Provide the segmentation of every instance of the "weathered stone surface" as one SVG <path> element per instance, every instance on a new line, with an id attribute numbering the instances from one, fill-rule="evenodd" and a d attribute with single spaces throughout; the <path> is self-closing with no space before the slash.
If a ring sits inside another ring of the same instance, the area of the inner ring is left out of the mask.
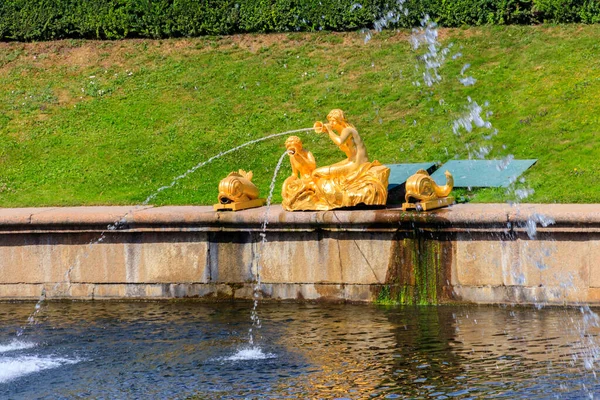
<path id="1" fill-rule="evenodd" d="M 70 298 L 77 299 L 88 299 L 93 298 L 95 286 L 95 284 L 71 284 L 68 289 L 68 294 Z M 56 297 L 64 297 L 60 295 Z M 49 296 L 51 295 L 46 294 Z"/>
<path id="2" fill-rule="evenodd" d="M 209 247 L 208 282 L 214 282 L 239 283 L 252 281 L 256 273 L 257 247 L 260 247 L 259 240 L 253 232 L 219 232 L 209 235 Z"/>
<path id="3" fill-rule="evenodd" d="M 509 282 L 511 277 L 509 272 L 515 264 L 511 252 L 511 244 L 501 240 L 482 240 L 478 238 L 474 238 L 468 234 L 459 234 L 455 246 L 455 257 L 453 261 L 453 277 L 455 277 L 454 284 L 472 286 L 491 285 L 493 286 L 502 285 Z"/>
<path id="4" fill-rule="evenodd" d="M 360 284 L 383 283 L 386 276 L 392 243 L 393 234 L 389 233 L 353 232 L 325 232 L 321 233 L 274 233 L 270 234 L 260 258 L 262 281 L 272 283 L 304 282 L 323 283 L 339 283 Z"/>
<path id="5" fill-rule="evenodd" d="M 173 298 L 190 297 L 211 300 L 250 299 L 258 266 L 261 274 L 261 289 L 267 298 L 341 301 L 345 300 L 372 301 L 385 289 L 392 300 L 403 296 L 414 302 L 465 301 L 488 303 L 508 302 L 527 303 L 600 302 L 600 205 L 518 205 L 459 205 L 426 213 L 403 212 L 398 208 L 356 211 L 342 210 L 323 212 L 285 212 L 278 206 L 241 211 L 216 213 L 209 207 L 87 207 L 32 209 L 0 209 L 0 299 L 38 299 L 44 286 L 49 297 L 84 298 Z M 265 218 L 268 223 L 264 245 L 261 235 Z M 107 228 L 119 220 L 115 230 Z M 533 228 L 529 219 L 537 222 Z"/>
<path id="6" fill-rule="evenodd" d="M 6 229 L 7 227 L 14 226 L 26 226 L 32 223 L 32 219 L 33 215 L 45 212 L 53 212 L 54 208 L 0 208 L 0 226 Z"/>
<path id="7" fill-rule="evenodd" d="M 41 295 L 45 285 L 41 284 L 30 284 L 24 283 L 10 284 L 6 284 L 2 283 L 0 286 L 0 300 L 11 300 L 15 299 L 32 300 L 38 300 Z"/>
<path id="8" fill-rule="evenodd" d="M 576 291 L 589 287 L 589 267 L 587 250 L 588 244 L 582 241 L 579 251 L 576 251 L 574 243 L 570 241 L 542 240 L 518 240 L 520 254 L 519 263 L 524 275 L 524 280 L 520 285 L 531 286 L 542 286 L 552 288 L 562 288 Z"/>
<path id="9" fill-rule="evenodd" d="M 123 264 L 113 264 L 116 266 L 125 265 L 126 283 L 161 283 L 184 282 L 207 282 L 207 234 L 192 232 L 186 235 L 177 235 L 146 232 L 146 233 L 134 235 L 131 241 L 123 245 L 124 260 Z"/>
<path id="10" fill-rule="evenodd" d="M 148 208 L 152 206 L 136 206 L 130 207 L 124 206 L 116 207 L 99 206 L 95 207 L 62 207 L 43 210 L 38 209 L 32 213 L 30 220 L 30 225 L 35 226 L 73 226 L 78 227 L 92 225 L 100 225 L 106 227 L 121 220 L 127 221 L 131 220 L 133 212 L 142 209 Z"/>
<path id="11" fill-rule="evenodd" d="M 362 229 L 366 226 L 374 226 L 381 230 L 385 227 L 393 228 L 389 225 L 418 223 L 427 225 L 432 224 L 444 228 L 468 224 L 472 227 L 495 225 L 500 228 L 518 228 L 518 224 L 526 222 L 533 215 L 548 216 L 555 221 L 550 228 L 566 227 L 596 229 L 600 226 L 600 206 L 595 204 L 524 204 L 511 206 L 507 204 L 459 204 L 425 213 L 404 212 L 398 207 L 370 210 L 339 210 L 323 212 L 286 212 L 278 205 L 271 206 L 267 214 L 265 207 L 233 212 L 214 212 L 210 206 L 174 206 L 154 208 L 150 206 L 29 208 L 0 209 L 0 228 L 17 227 L 21 229 L 31 227 L 38 229 L 45 225 L 54 227 L 69 226 L 92 226 L 105 227 L 124 218 L 130 228 L 141 227 L 180 227 L 188 225 L 198 228 L 210 226 L 218 228 L 249 226 L 260 229 L 265 218 L 270 228 L 313 229 L 317 227 L 326 228 Z"/>
<path id="12" fill-rule="evenodd" d="M 593 235 L 588 242 L 587 255 L 587 261 L 589 266 L 590 276 L 590 287 L 595 288 L 600 288 L 600 235 Z"/>
<path id="13" fill-rule="evenodd" d="M 131 223 L 139 226 L 150 225 L 156 225 L 170 227 L 175 227 L 183 225 L 195 225 L 200 224 L 204 225 L 218 222 L 219 214 L 214 211 L 212 206 L 168 206 L 156 208 L 147 208 L 136 210 L 131 213 Z"/>
<path id="14" fill-rule="evenodd" d="M 121 298 L 132 297 L 130 296 L 126 296 L 127 292 L 127 285 L 123 283 L 124 284 L 108 284 L 96 285 L 94 291 L 94 298 L 100 299 L 104 299 Z"/>

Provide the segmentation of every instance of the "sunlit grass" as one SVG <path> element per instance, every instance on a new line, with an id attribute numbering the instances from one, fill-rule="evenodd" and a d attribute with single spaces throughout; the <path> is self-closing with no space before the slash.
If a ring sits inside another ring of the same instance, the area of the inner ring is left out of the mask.
<path id="1" fill-rule="evenodd" d="M 437 161 L 468 157 L 467 145 L 492 147 L 488 158 L 535 158 L 539 160 L 519 185 L 536 190 L 525 202 L 600 202 L 599 159 L 600 61 L 599 26 L 572 26 L 490 27 L 441 31 L 442 45 L 454 44 L 450 55 L 460 52 L 464 56 L 447 60 L 440 71 L 444 79 L 432 89 L 412 85 L 421 73 L 414 68 L 418 61 L 408 42 L 409 32 L 383 32 L 365 44 L 359 33 L 256 35 L 159 41 L 139 40 L 108 42 L 67 41 L 29 44 L 0 43 L 0 206 L 138 204 L 175 177 L 212 156 L 253 139 L 288 130 L 310 127 L 334 108 L 342 108 L 364 138 L 370 157 L 385 163 Z M 214 204 L 219 181 L 234 169 L 253 170 L 256 183 L 266 195 L 285 137 L 256 144 L 207 165 L 156 197 L 154 204 Z M 500 133 L 488 141 L 483 130 L 457 136 L 452 131 L 452 121 L 465 112 L 469 97 L 493 113 L 488 119 Z M 344 156 L 324 135 L 300 134 L 306 147 L 314 153 L 319 166 L 338 161 Z M 475 201 L 497 202 L 513 199 L 510 189 L 462 192 L 462 197 Z M 478 79 L 474 86 L 465 87 L 457 80 L 466 62 L 472 66 L 464 73 Z M 289 172 L 287 165 L 282 170 L 278 186 Z"/>

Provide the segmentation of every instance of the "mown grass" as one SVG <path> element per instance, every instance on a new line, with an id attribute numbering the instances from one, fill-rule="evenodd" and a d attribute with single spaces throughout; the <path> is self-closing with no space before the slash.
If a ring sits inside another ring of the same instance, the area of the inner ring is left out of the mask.
<path id="1" fill-rule="evenodd" d="M 75 41 L 0 44 L 0 207 L 66 205 L 137 204 L 190 168 L 212 156 L 253 139 L 288 130 L 310 127 L 334 108 L 342 108 L 364 138 L 371 158 L 385 163 L 432 161 L 444 162 L 452 158 L 468 158 L 469 148 L 492 147 L 488 158 L 502 158 L 512 153 L 516 158 L 538 158 L 538 163 L 524 175 L 526 181 L 507 189 L 462 191 L 462 196 L 472 201 L 499 202 L 514 199 L 514 189 L 531 187 L 535 192 L 523 201 L 534 202 L 600 202 L 599 125 L 600 95 L 600 26 L 486 27 L 440 31 L 443 45 L 454 44 L 441 72 L 444 80 L 431 89 L 412 85 L 422 71 L 416 71 L 418 54 L 408 44 L 409 32 L 383 32 L 365 44 L 360 33 L 338 33 L 255 35 L 158 41 L 140 40 L 105 42 Z M 196 171 L 153 199 L 153 204 L 214 204 L 219 181 L 234 169 L 254 170 L 255 182 L 266 196 L 276 163 L 284 150 L 285 136 L 253 145 L 226 156 Z M 451 122 L 465 112 L 469 97 L 493 113 L 488 119 L 500 133 L 487 141 L 488 129 L 454 135 Z M 338 161 L 344 156 L 326 137 L 309 133 L 300 135 L 321 166 Z M 472 65 L 465 73 L 477 79 L 476 85 L 465 87 L 457 80 L 465 63 Z M 278 179 L 278 188 L 290 170 L 286 162 Z M 462 58 L 449 57 L 460 51 Z M 277 188 L 275 202 L 281 201 Z"/>

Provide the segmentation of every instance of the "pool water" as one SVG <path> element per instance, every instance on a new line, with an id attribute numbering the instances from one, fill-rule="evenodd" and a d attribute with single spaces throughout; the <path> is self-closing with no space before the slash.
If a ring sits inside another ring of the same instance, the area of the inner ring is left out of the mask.
<path id="1" fill-rule="evenodd" d="M 598 365 L 597 328 L 589 325 L 590 311 L 583 312 L 578 308 L 532 308 L 489 306 L 388 307 L 370 305 L 282 304 L 260 304 L 259 309 L 262 325 L 254 347 L 248 345 L 251 303 L 150 302 L 58 302 L 45 304 L 37 323 L 20 336 L 16 334 L 34 308 L 31 303 L 0 303 L 0 398 L 7 399 L 101 399 L 144 398 L 148 399 L 297 398 L 438 398 L 591 398 L 600 393 L 600 384 L 596 376 Z"/>

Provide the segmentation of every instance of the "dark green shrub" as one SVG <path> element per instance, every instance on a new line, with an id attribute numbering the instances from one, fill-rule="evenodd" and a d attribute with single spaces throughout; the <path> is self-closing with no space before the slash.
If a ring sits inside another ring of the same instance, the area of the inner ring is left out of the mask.
<path id="1" fill-rule="evenodd" d="M 44 40 L 70 38 L 118 39 L 128 37 L 140 37 L 155 38 L 261 32 L 311 31 L 322 30 L 342 31 L 373 27 L 377 21 L 391 12 L 387 27 L 409 27 L 418 26 L 425 13 L 442 26 L 453 26 L 495 24 L 527 24 L 543 22 L 562 23 L 575 22 L 594 23 L 600 21 L 600 0 L 406 0 L 404 6 L 408 11 L 406 15 L 402 12 L 396 0 L 153 0 L 0 0 L 0 40 Z"/>
<path id="2" fill-rule="evenodd" d="M 594 23 L 600 21 L 600 0 L 534 0 L 533 11 L 540 22 L 569 23 L 573 22 Z"/>

